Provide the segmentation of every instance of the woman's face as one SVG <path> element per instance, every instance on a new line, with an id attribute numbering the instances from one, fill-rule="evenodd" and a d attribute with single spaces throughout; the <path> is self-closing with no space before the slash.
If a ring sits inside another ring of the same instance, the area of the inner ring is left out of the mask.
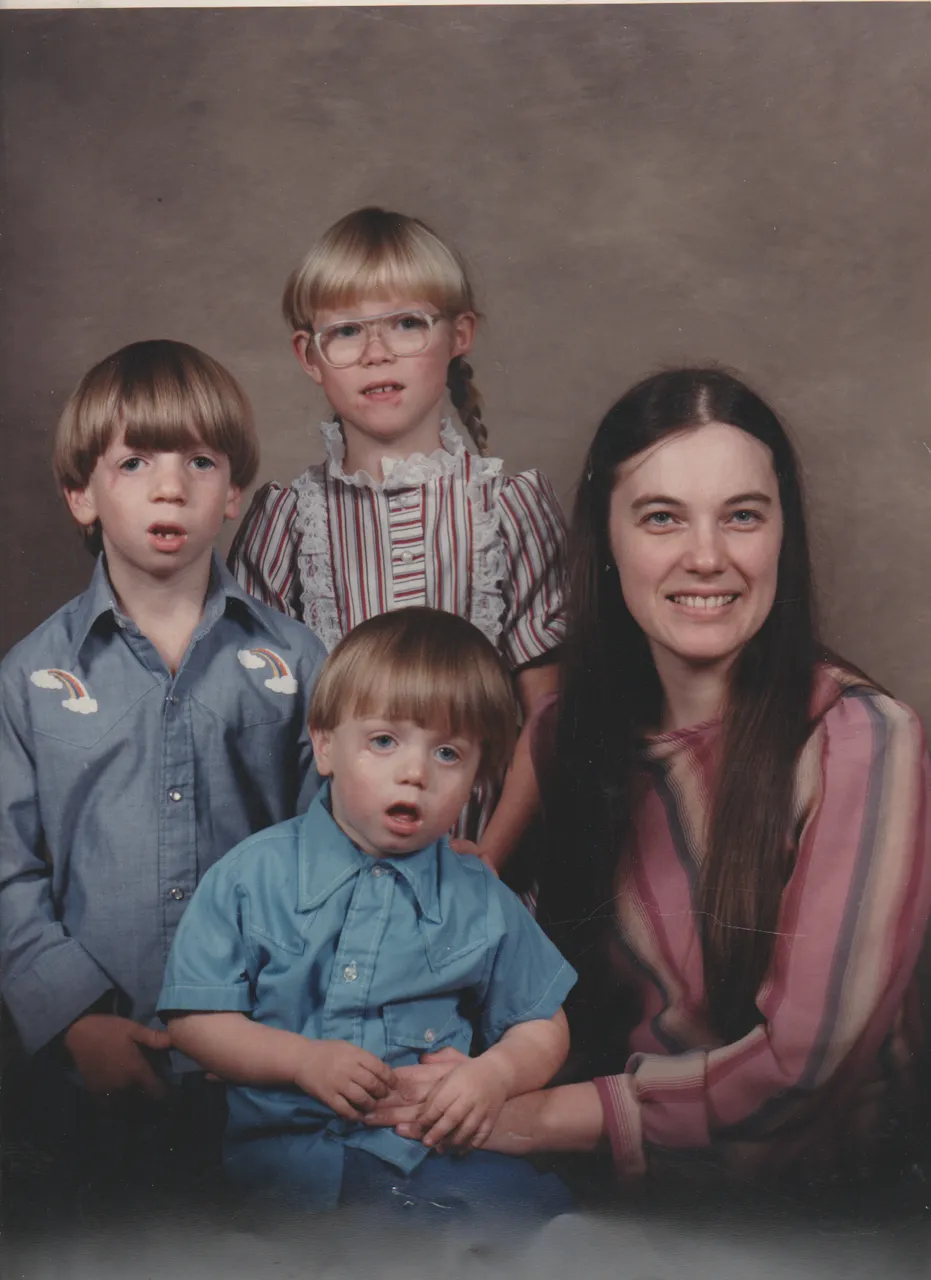
<path id="1" fill-rule="evenodd" d="M 683 664 L 697 668 L 728 664 L 761 627 L 774 603 L 783 523 L 777 481 L 769 449 L 753 437 L 733 426 L 714 423 L 667 437 L 619 466 L 608 517 L 610 542 L 626 604 L 647 637 L 661 678 Z"/>

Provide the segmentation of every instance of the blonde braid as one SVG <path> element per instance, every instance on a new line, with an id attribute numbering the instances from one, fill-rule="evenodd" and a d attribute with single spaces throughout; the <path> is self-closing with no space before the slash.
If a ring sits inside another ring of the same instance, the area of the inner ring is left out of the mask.
<path id="1" fill-rule="evenodd" d="M 488 434 L 481 414 L 482 398 L 474 383 L 472 369 L 463 356 L 456 356 L 450 361 L 447 377 L 447 385 L 452 402 L 475 445 L 479 455 L 483 457 L 487 456 Z"/>

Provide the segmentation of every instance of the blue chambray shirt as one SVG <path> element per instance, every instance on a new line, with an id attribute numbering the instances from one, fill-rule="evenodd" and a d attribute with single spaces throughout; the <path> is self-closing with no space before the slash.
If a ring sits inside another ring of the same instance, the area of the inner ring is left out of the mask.
<path id="1" fill-rule="evenodd" d="M 245 593 L 215 556 L 203 618 L 174 677 L 154 647 L 117 608 L 101 556 L 88 589 L 13 648 L 0 666 L 0 987 L 27 1051 L 36 1052 L 102 996 L 113 993 L 107 1010 L 156 1026 L 156 1001 L 173 934 L 202 874 L 245 836 L 305 810 L 319 785 L 305 724 L 309 696 L 325 651 L 306 627 L 269 609 Z"/>
<path id="2" fill-rule="evenodd" d="M 577 977 L 519 900 L 474 856 L 455 854 L 445 838 L 410 856 L 375 858 L 360 851 L 331 818 L 327 783 L 306 814 L 252 837 L 220 861 L 202 881 L 176 935 L 158 1004 L 160 1011 L 239 1011 L 262 1024 L 311 1037 L 352 1041 L 394 1067 L 416 1063 L 422 1053 L 449 1046 L 468 1052 L 473 1037 L 469 1014 L 477 1013 L 487 1045 L 520 1022 L 554 1016 Z M 231 1161 L 248 1166 L 250 1142 L 280 1135 L 283 1165 L 291 1158 L 289 1138 L 301 1132 L 301 1169 L 313 1163 L 321 1204 L 336 1204 L 341 1183 L 344 1144 L 365 1149 L 408 1173 L 426 1157 L 429 1149 L 386 1128 L 372 1129 L 337 1117 L 326 1105 L 294 1088 L 228 1087 L 227 1151 Z"/>

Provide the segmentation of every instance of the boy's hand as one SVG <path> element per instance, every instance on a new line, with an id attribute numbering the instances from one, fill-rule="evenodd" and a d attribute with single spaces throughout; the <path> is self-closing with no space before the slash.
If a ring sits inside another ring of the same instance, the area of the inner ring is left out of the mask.
<path id="1" fill-rule="evenodd" d="M 318 1099 L 344 1119 L 359 1120 L 395 1087 L 396 1081 L 393 1070 L 373 1054 L 348 1042 L 340 1040 L 305 1040 L 294 1075 L 294 1083 L 304 1092 Z"/>
<path id="2" fill-rule="evenodd" d="M 445 1078 L 437 1083 L 423 1104 L 417 1124 L 423 1135 L 421 1140 L 427 1146 L 480 1148 L 487 1140 L 509 1093 L 504 1073 L 494 1059 L 484 1055 L 453 1068 Z"/>
<path id="3" fill-rule="evenodd" d="M 170 1047 L 169 1032 L 151 1029 L 129 1019 L 107 1014 L 88 1014 L 75 1021 L 64 1035 L 64 1043 L 71 1056 L 87 1090 L 92 1094 L 104 1095 L 137 1087 L 153 1100 L 163 1098 L 167 1093 L 167 1086 L 157 1075 L 141 1049 L 166 1050 Z"/>

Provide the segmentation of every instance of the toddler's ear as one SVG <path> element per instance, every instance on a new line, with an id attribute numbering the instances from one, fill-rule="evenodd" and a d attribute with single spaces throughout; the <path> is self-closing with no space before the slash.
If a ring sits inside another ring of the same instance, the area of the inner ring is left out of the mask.
<path id="1" fill-rule="evenodd" d="M 317 770 L 321 776 L 326 777 L 332 775 L 332 765 L 330 759 L 331 732 L 323 730 L 311 729 L 309 731 L 313 749 L 314 759 Z"/>
<path id="2" fill-rule="evenodd" d="M 91 488 L 73 489 L 65 487 L 62 492 L 74 520 L 82 526 L 89 527 L 97 521 L 98 513 Z"/>
<path id="3" fill-rule="evenodd" d="M 292 347 L 302 368 L 318 385 L 322 384 L 323 378 L 317 359 L 317 354 L 312 335 L 309 331 L 299 330 L 292 334 Z"/>

